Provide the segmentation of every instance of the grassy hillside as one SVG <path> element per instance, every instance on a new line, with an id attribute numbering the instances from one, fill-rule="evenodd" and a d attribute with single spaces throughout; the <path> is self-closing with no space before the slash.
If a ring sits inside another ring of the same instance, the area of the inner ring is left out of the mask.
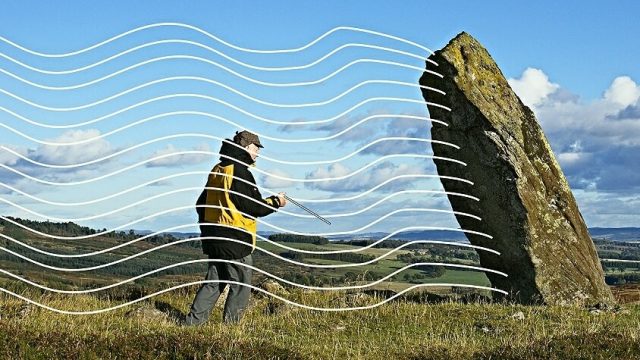
<path id="1" fill-rule="evenodd" d="M 61 240 L 35 234 L 4 221 L 0 225 L 2 233 L 27 245 L 56 254 L 85 254 L 129 243 L 115 250 L 91 256 L 71 258 L 55 257 L 37 252 L 4 238 L 0 238 L 0 246 L 31 259 L 55 268 L 80 268 L 99 267 L 93 270 L 77 272 L 51 270 L 25 260 L 6 251 L 0 251 L 0 268 L 40 284 L 63 290 L 84 289 L 104 286 L 125 280 L 172 264 L 207 258 L 202 254 L 199 240 L 182 242 L 171 235 L 149 238 L 123 232 L 84 239 Z M 477 260 L 466 259 L 476 255 L 472 249 L 454 250 L 465 255 L 464 259 L 447 258 L 444 251 L 456 247 L 427 245 L 422 249 L 398 250 L 371 264 L 339 268 L 315 268 L 298 265 L 275 258 L 260 249 L 303 263 L 316 264 L 358 264 L 390 253 L 391 248 L 372 248 L 354 252 L 353 259 L 342 261 L 328 259 L 324 256 L 300 255 L 286 248 L 313 250 L 361 250 L 363 247 L 341 243 L 331 243 L 323 245 L 289 242 L 276 244 L 260 241 L 254 255 L 254 266 L 284 279 L 311 286 L 341 286 L 348 282 L 377 280 L 407 265 L 410 259 L 397 257 L 415 255 L 424 261 L 439 262 L 456 262 L 469 265 L 477 264 Z M 447 268 L 437 274 L 429 274 L 427 269 L 411 268 L 372 288 L 399 291 L 417 283 L 446 282 L 488 286 L 489 282 L 484 273 Z M 206 263 L 195 263 L 164 270 L 134 281 L 130 285 L 139 288 L 142 293 L 148 293 L 181 283 L 202 279 L 206 271 Z M 42 232 L 68 236 L 94 235 L 97 231 L 72 224 L 27 222 L 29 227 L 40 227 Z M 154 250 L 108 267 L 100 267 L 155 248 Z M 254 284 L 263 281 L 267 276 L 256 272 Z M 0 278 L 11 279 L 8 275 L 0 273 Z"/>
<path id="2" fill-rule="evenodd" d="M 344 312 L 323 312 L 276 305 L 273 301 L 254 293 L 248 310 L 241 322 L 235 325 L 221 325 L 221 301 L 215 309 L 209 321 L 198 328 L 182 328 L 174 323 L 171 314 L 187 311 L 197 288 L 193 286 L 160 295 L 150 300 L 104 314 L 76 316 L 58 314 L 32 306 L 25 306 L 23 302 L 8 296 L 0 296 L 0 358 L 93 358 L 116 359 L 128 358 L 161 359 L 323 359 L 331 358 L 388 359 L 636 359 L 640 351 L 640 306 L 626 306 L 618 311 L 590 312 L 584 309 L 496 304 L 447 302 L 436 304 L 421 304 L 418 299 L 404 298 L 373 309 Z M 306 304 L 324 307 L 374 304 L 382 299 L 365 296 L 350 296 L 333 292 L 306 292 L 294 290 L 286 297 Z M 88 310 L 113 306 L 121 302 L 84 295 L 75 296 L 72 303 L 67 297 L 26 291 L 21 293 L 52 307 L 71 310 Z"/>
<path id="3" fill-rule="evenodd" d="M 614 287 L 615 294 L 625 305 L 616 309 L 592 310 L 570 307 L 521 306 L 502 303 L 483 303 L 490 293 L 447 287 L 429 287 L 427 291 L 414 290 L 387 303 L 371 309 L 342 312 L 324 312 L 297 308 L 255 291 L 242 323 L 234 325 L 220 325 L 223 300 L 219 301 L 209 322 L 199 328 L 182 328 L 174 321 L 188 311 L 198 286 L 193 284 L 113 311 L 91 315 L 64 315 L 32 305 L 0 291 L 0 358 L 163 359 L 261 359 L 265 358 L 302 359 L 348 358 L 371 359 L 637 359 L 640 351 L 640 306 L 634 305 L 640 298 L 640 290 L 634 286 Z M 95 256 L 69 259 L 47 256 L 0 238 L 0 246 L 51 266 L 73 268 L 97 266 L 164 245 L 171 245 L 116 265 L 85 272 L 67 272 L 44 269 L 6 252 L 0 252 L 0 268 L 40 284 L 63 290 L 81 290 L 112 284 L 176 262 L 204 259 L 197 241 L 178 244 L 172 235 L 134 241 L 140 237 L 132 233 L 111 234 L 83 240 L 60 240 L 34 235 L 6 223 L 0 225 L 0 232 L 36 248 L 56 253 L 70 254 L 96 251 L 133 241 L 130 245 Z M 473 250 L 455 250 L 455 246 L 429 246 L 399 250 L 381 260 L 364 266 L 333 269 L 308 268 L 272 258 L 257 249 L 253 265 L 289 280 L 315 286 L 365 285 L 415 261 L 452 262 L 477 266 L 477 256 Z M 203 279 L 207 263 L 180 266 L 122 286 L 89 294 L 62 295 L 38 289 L 0 273 L 0 286 L 44 305 L 67 311 L 88 311 L 113 307 L 172 286 Z M 312 291 L 288 287 L 281 295 L 289 300 L 321 308 L 376 305 L 393 294 L 415 284 L 454 283 L 490 286 L 484 273 L 446 268 L 438 272 L 415 268 L 404 271 L 393 278 L 372 288 L 389 292 L 362 292 Z M 274 244 L 259 242 L 261 248 L 290 259 L 313 264 L 346 264 L 373 259 L 388 252 L 390 248 L 372 248 L 357 252 L 358 256 L 337 259 L 295 254 L 282 246 L 310 250 L 362 249 L 357 245 L 346 243 L 315 244 L 290 242 Z M 638 255 L 638 244 L 595 241 L 601 256 L 613 259 L 630 259 Z M 639 269 L 631 264 L 608 262 L 604 266 L 609 279 L 632 280 Z M 97 231 L 72 224 L 40 224 L 46 232 L 67 236 L 89 234 Z M 255 272 L 254 286 L 267 278 Z"/>

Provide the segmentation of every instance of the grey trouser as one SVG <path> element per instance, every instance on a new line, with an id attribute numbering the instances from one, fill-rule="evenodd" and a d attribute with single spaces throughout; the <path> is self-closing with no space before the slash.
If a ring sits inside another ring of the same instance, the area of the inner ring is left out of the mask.
<path id="1" fill-rule="evenodd" d="M 225 323 L 237 322 L 241 319 L 242 315 L 248 304 L 252 288 L 236 284 L 218 283 L 203 283 L 198 291 L 190 310 L 185 319 L 185 325 L 199 325 L 207 320 L 211 311 L 225 287 L 229 285 L 229 291 L 224 308 L 223 319 Z M 247 284 L 251 284 L 252 272 L 251 268 L 242 265 L 219 261 L 212 261 L 209 264 L 206 280 L 229 280 Z M 253 263 L 251 253 L 244 258 L 232 260 L 237 262 L 252 265 Z"/>

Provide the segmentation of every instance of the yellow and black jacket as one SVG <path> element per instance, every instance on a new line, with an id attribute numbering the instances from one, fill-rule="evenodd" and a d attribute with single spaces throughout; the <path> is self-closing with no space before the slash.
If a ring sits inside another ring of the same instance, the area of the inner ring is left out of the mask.
<path id="1" fill-rule="evenodd" d="M 243 243 L 213 239 L 202 239 L 202 246 L 203 252 L 213 258 L 224 259 L 238 259 L 246 256 L 254 252 L 256 241 L 256 218 L 268 215 L 276 211 L 270 207 L 278 208 L 279 204 L 276 195 L 263 199 L 258 189 L 254 178 L 246 164 L 253 164 L 250 154 L 243 149 L 234 145 L 230 139 L 223 141 L 220 153 L 220 162 L 214 166 L 209 175 L 205 188 L 198 198 L 196 205 L 202 237 L 213 236 L 241 240 Z M 246 197 L 234 193 L 227 190 L 246 195 Z"/>

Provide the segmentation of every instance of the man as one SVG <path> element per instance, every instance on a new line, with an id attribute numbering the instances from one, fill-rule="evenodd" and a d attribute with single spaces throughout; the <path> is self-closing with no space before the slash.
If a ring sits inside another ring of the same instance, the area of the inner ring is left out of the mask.
<path id="1" fill-rule="evenodd" d="M 263 199 L 247 166 L 255 166 L 256 159 L 262 146 L 257 135 L 246 131 L 237 132 L 232 141 L 225 139 L 220 150 L 220 162 L 214 166 L 209 175 L 205 188 L 197 200 L 196 205 L 200 225 L 201 237 L 220 237 L 234 239 L 240 242 L 235 242 L 216 239 L 202 239 L 203 252 L 211 259 L 221 259 L 232 260 L 248 265 L 253 265 L 252 256 L 256 243 L 256 218 L 271 214 L 278 208 L 286 205 L 285 192 Z M 224 322 L 238 322 L 248 304 L 252 288 L 242 285 L 222 283 L 204 283 L 198 291 L 190 310 L 184 320 L 184 325 L 199 325 L 207 320 L 211 311 L 222 291 L 229 285 L 229 293 L 225 304 L 223 316 Z M 252 273 L 250 267 L 224 262 L 210 262 L 205 280 L 230 280 L 250 285 Z"/>

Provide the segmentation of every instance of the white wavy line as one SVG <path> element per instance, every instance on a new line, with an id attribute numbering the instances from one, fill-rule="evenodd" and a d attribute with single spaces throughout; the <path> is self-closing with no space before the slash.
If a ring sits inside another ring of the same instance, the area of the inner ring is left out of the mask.
<path id="1" fill-rule="evenodd" d="M 214 152 L 204 151 L 184 151 L 168 154 L 160 155 L 117 170 L 110 173 L 93 178 L 74 182 L 54 182 L 40 179 L 24 173 L 0 162 L 0 167 L 22 176 L 33 181 L 44 184 L 58 186 L 72 186 L 90 183 L 104 179 L 121 173 L 147 163 L 164 158 L 176 155 L 189 154 L 197 154 L 214 155 L 218 154 L 222 157 L 231 159 L 232 157 Z M 385 159 L 399 157 L 397 158 L 410 157 L 429 159 L 436 159 L 454 162 L 466 166 L 464 162 L 454 159 L 443 157 L 429 155 L 415 154 L 392 154 L 378 158 L 355 171 L 349 174 L 331 178 L 313 179 L 298 179 L 281 176 L 273 174 L 255 167 L 254 169 L 258 172 L 271 177 L 294 182 L 300 182 L 304 183 L 341 180 L 348 178 L 357 174 Z M 249 166 L 249 164 L 236 160 L 239 163 Z"/>
<path id="2" fill-rule="evenodd" d="M 369 84 L 386 84 L 403 86 L 423 89 L 440 93 L 446 95 L 443 91 L 437 89 L 422 85 L 392 80 L 382 80 L 376 79 L 363 81 L 355 85 L 330 99 L 318 102 L 293 104 L 283 104 L 268 102 L 251 96 L 223 83 L 206 78 L 194 76 L 176 76 L 172 77 L 168 77 L 155 80 L 130 88 L 121 92 L 94 102 L 70 108 L 49 108 L 37 103 L 28 102 L 30 105 L 35 104 L 38 108 L 57 109 L 54 111 L 72 111 L 85 109 L 105 103 L 141 89 L 161 83 L 179 80 L 190 80 L 203 82 L 216 85 L 247 99 L 262 105 L 279 108 L 301 108 L 323 106 L 338 100 L 359 88 Z M 26 102 L 26 100 L 13 93 L 0 88 L 0 92 L 4 93 L 12 97 Z"/>
<path id="3" fill-rule="evenodd" d="M 172 245 L 199 240 L 226 240 L 248 246 L 250 245 L 241 240 L 224 237 L 195 237 L 197 238 L 184 239 L 165 244 L 145 250 L 145 251 L 138 253 L 107 263 L 90 267 L 80 268 L 64 268 L 47 265 L 23 255 L 17 253 L 13 251 L 0 246 L 0 250 L 2 250 L 38 266 L 57 271 L 70 272 L 80 272 L 91 271 L 109 267 L 161 249 Z M 420 241 L 408 242 L 390 250 L 374 259 L 359 263 L 329 264 L 316 264 L 299 262 L 271 252 L 265 249 L 256 246 L 256 248 L 270 256 L 297 265 L 312 268 L 320 268 L 327 269 L 355 267 L 372 264 L 385 258 L 404 247 L 421 242 L 429 243 L 429 240 L 418 240 Z M 487 270 L 506 277 L 506 274 L 496 270 Z M 459 246 L 464 247 L 468 244 L 448 243 L 452 246 Z"/>
<path id="4" fill-rule="evenodd" d="M 187 172 L 170 175 L 153 180 L 104 197 L 88 201 L 64 203 L 45 200 L 22 191 L 7 184 L 0 182 L 0 185 L 8 189 L 26 196 L 34 200 L 56 206 L 76 206 L 92 204 L 110 199 L 127 193 L 149 185 L 176 177 L 187 175 L 197 175 L 220 174 L 216 172 L 195 171 L 197 172 Z M 473 185 L 473 182 L 465 179 L 455 177 L 434 175 L 430 174 L 406 174 L 396 176 L 388 179 L 372 188 L 366 191 L 350 197 L 342 198 L 320 199 L 309 199 L 297 198 L 296 200 L 304 202 L 313 202 L 318 203 L 347 201 L 356 199 L 366 195 L 374 191 L 392 181 L 403 178 L 439 178 L 464 182 Z M 267 192 L 273 195 L 277 194 L 277 192 L 268 188 L 256 185 L 261 191 Z M 451 192 L 451 194 L 468 197 L 469 195 Z M 233 176 L 237 180 L 249 183 L 247 180 Z M 478 202 L 480 200 L 475 197 L 470 197 Z"/>
<path id="5" fill-rule="evenodd" d="M 137 202 L 106 212 L 86 217 L 76 218 L 61 218 L 53 216 L 48 216 L 22 206 L 4 198 L 0 198 L 1 201 L 9 205 L 34 215 L 49 220 L 61 222 L 77 222 L 91 220 L 115 214 L 125 210 L 161 197 L 181 192 L 206 189 L 209 190 L 226 190 L 230 193 L 243 197 L 255 203 L 266 207 L 272 210 L 276 210 L 280 213 L 291 216 L 301 218 L 314 218 L 314 215 L 299 214 L 286 211 L 263 203 L 245 194 L 224 188 L 206 187 L 193 187 L 174 190 L 160 194 L 145 198 Z M 403 190 L 391 194 L 366 207 L 354 212 L 339 214 L 321 214 L 326 218 L 333 218 L 354 216 L 364 212 L 395 196 L 407 193 L 434 193 L 447 194 L 446 192 L 429 190 Z M 449 210 L 422 208 L 426 211 L 440 212 L 453 214 L 470 217 L 482 221 L 480 217 L 468 213 Z M 473 197 L 468 195 L 465 197 Z"/>
<path id="6" fill-rule="evenodd" d="M 636 263 L 640 262 L 640 260 L 636 260 L 618 259 L 611 259 L 601 258 L 600 261 L 616 262 L 631 263 Z"/>
<path id="7" fill-rule="evenodd" d="M 197 190 L 201 190 L 202 186 L 175 190 L 153 196 L 114 210 L 89 217 L 79 218 L 61 218 L 44 215 L 2 198 L 0 200 L 12 206 L 37 216 L 50 220 L 62 222 L 76 222 L 90 220 L 103 217 L 114 214 L 161 197 L 184 191 Z M 473 199 L 478 201 L 479 199 L 469 195 L 463 194 L 429 190 L 402 190 L 391 194 L 360 210 L 350 213 L 323 215 L 323 217 L 328 218 L 347 217 L 357 215 L 369 210 L 392 197 L 408 193 L 436 193 L 446 195 L 457 195 Z M 426 208 L 421 208 L 421 210 L 428 211 L 448 213 L 470 217 L 480 221 L 482 220 L 480 217 L 464 212 L 436 209 Z M 300 218 L 314 218 L 314 216 L 294 213 L 270 206 L 265 204 L 266 207 L 284 214 Z M 257 203 L 258 201 L 244 194 L 230 190 L 227 191 L 239 195 Z M 204 189 L 215 190 L 225 190 L 221 188 L 209 187 L 204 187 Z"/>
<path id="8" fill-rule="evenodd" d="M 91 124 L 127 111 L 134 108 L 154 102 L 170 98 L 185 97 L 195 97 L 222 103 L 252 118 L 268 123 L 283 125 L 291 125 L 296 126 L 327 123 L 338 119 L 359 107 L 369 102 L 378 101 L 394 101 L 411 103 L 424 105 L 429 104 L 421 100 L 402 98 L 380 97 L 369 98 L 357 104 L 351 108 L 333 117 L 325 119 L 317 120 L 289 122 L 279 121 L 262 117 L 254 114 L 215 98 L 199 94 L 173 94 L 175 95 L 162 96 L 147 100 L 119 110 L 95 119 L 75 124 L 67 125 L 63 128 L 71 128 Z M 195 111 L 177 111 L 159 114 L 162 115 L 178 113 L 206 114 L 212 117 L 225 121 L 225 122 L 235 124 L 227 119 L 211 114 Z M 119 130 L 130 127 L 141 121 L 139 121 L 117 129 Z M 3 107 L 0 107 L 1 110 L 14 115 L 15 113 Z M 17 118 L 25 119 L 21 115 Z M 433 119 L 428 119 L 432 121 L 440 121 Z M 143 119 L 146 120 L 154 116 Z"/>
<path id="9" fill-rule="evenodd" d="M 130 66 L 93 80 L 83 83 L 69 86 L 59 87 L 51 87 L 47 90 L 73 90 L 93 85 L 145 65 L 166 60 L 192 60 L 209 64 L 237 77 L 255 84 L 271 87 L 293 87 L 314 85 L 325 82 L 345 70 L 357 64 L 366 63 L 388 65 L 417 71 L 421 73 L 428 73 L 442 78 L 444 76 L 432 70 L 392 61 L 364 58 L 352 61 L 322 78 L 310 81 L 289 83 L 276 83 L 258 80 L 242 74 L 216 62 L 200 57 L 188 55 L 168 55 L 147 60 Z M 37 84 L 5 70 L 0 68 L 1 72 L 19 81 L 33 86 L 46 88 L 46 85 Z"/>
<path id="10" fill-rule="evenodd" d="M 61 186 L 71 186 L 85 184 L 101 180 L 118 174 L 147 163 L 167 157 L 178 155 L 191 154 L 220 155 L 220 157 L 233 158 L 229 156 L 209 151 L 183 151 L 173 153 L 160 155 L 117 170 L 113 172 L 94 178 L 73 182 L 53 182 L 41 179 L 31 176 L 4 164 L 0 164 L 0 166 L 8 170 L 31 180 L 48 185 Z M 341 180 L 355 175 L 361 172 L 379 162 L 388 158 L 399 157 L 410 157 L 436 159 L 444 160 L 458 163 L 464 166 L 467 164 L 459 160 L 436 156 L 419 154 L 392 154 L 381 157 L 349 174 L 331 178 L 309 179 L 298 179 L 280 176 L 268 172 L 255 167 L 255 170 L 267 176 L 277 178 L 283 180 L 295 182 L 316 182 Z M 235 160 L 238 162 L 247 165 L 241 161 Z"/>
<path id="11" fill-rule="evenodd" d="M 0 236 L 21 246 L 42 254 L 54 257 L 69 258 L 87 257 L 113 251 L 157 235 L 170 231 L 192 227 L 199 224 L 190 223 L 175 226 L 137 238 L 110 248 L 83 254 L 63 254 L 53 253 L 37 248 L 6 235 L 0 233 Z M 450 230 L 450 228 L 415 226 L 412 226 L 399 229 L 368 245 L 354 249 L 338 250 L 324 250 L 316 251 L 293 248 L 277 242 L 272 241 L 256 233 L 256 237 L 275 246 L 291 251 L 309 254 L 322 254 L 357 253 L 372 248 L 397 234 L 407 231 L 414 230 Z M 464 247 L 491 252 L 497 255 L 501 253 L 493 249 L 475 245 L 462 243 L 456 243 L 433 240 L 412 240 L 395 249 L 401 249 L 409 244 L 426 243 Z M 18 226 L 25 227 L 20 224 L 10 219 L 0 216 L 1 218 Z M 247 230 L 233 228 L 235 229 L 250 234 Z M 215 224 L 222 227 L 234 228 L 230 226 Z M 203 237 L 195 237 L 190 240 L 202 239 Z M 234 239 L 227 239 L 230 241 L 239 241 Z M 35 231 L 27 227 L 31 232 Z M 14 253 L 6 248 L 5 250 Z"/>
<path id="12" fill-rule="evenodd" d="M 228 60 L 244 67 L 256 70 L 272 72 L 283 71 L 300 70 L 312 67 L 320 63 L 335 54 L 344 49 L 352 47 L 361 47 L 408 56 L 420 60 L 429 62 L 437 66 L 436 62 L 423 56 L 391 48 L 381 46 L 359 43 L 350 43 L 344 44 L 334 49 L 325 55 L 310 63 L 304 65 L 285 67 L 266 67 L 249 64 L 238 60 L 228 55 L 221 51 L 198 42 L 182 39 L 167 39 L 142 44 L 128 49 L 92 64 L 69 70 L 55 71 L 37 68 L 29 65 L 0 52 L 0 56 L 20 66 L 39 73 L 50 75 L 62 75 L 71 74 L 87 70 L 103 64 L 132 52 L 148 47 L 158 45 L 175 43 L 192 45 L 209 51 L 215 53 Z"/>
<path id="13" fill-rule="evenodd" d="M 227 207 L 214 205 L 192 205 L 188 206 L 176 207 L 158 212 L 135 220 L 120 226 L 113 228 L 109 230 L 89 235 L 71 237 L 51 235 L 34 230 L 24 225 L 12 221 L 4 216 L 0 216 L 1 219 L 12 222 L 12 223 L 36 234 L 50 238 L 65 240 L 78 240 L 91 238 L 107 234 L 107 233 L 129 227 L 134 224 L 175 211 L 198 208 L 215 208 L 229 210 L 233 210 Z M 356 233 L 366 229 L 374 225 L 390 216 L 400 212 L 417 211 L 424 211 L 420 208 L 406 208 L 392 211 L 370 222 L 364 226 L 353 230 L 341 232 L 317 233 L 313 233 L 299 232 L 276 226 L 265 221 L 259 218 L 255 218 L 257 222 L 286 233 L 309 236 L 320 236 L 343 235 Z M 437 228 L 440 229 L 458 231 L 475 234 L 492 239 L 492 236 L 481 232 L 463 229 L 452 230 L 452 228 Z M 234 210 L 247 217 L 249 216 L 242 211 Z"/>
<path id="14" fill-rule="evenodd" d="M 305 305 L 289 300 L 278 295 L 273 294 L 263 289 L 249 284 L 228 280 L 202 280 L 179 285 L 147 295 L 138 299 L 104 309 L 89 311 L 70 311 L 54 308 L 40 303 L 1 287 L 0 290 L 32 304 L 51 311 L 63 314 L 72 315 L 85 315 L 96 314 L 115 310 L 179 288 L 200 284 L 211 283 L 224 283 L 242 286 L 246 286 L 278 299 L 289 304 L 310 310 L 331 312 L 372 309 L 391 301 L 407 292 L 420 287 L 456 287 L 469 288 L 499 292 L 509 296 L 509 293 L 500 289 L 482 286 L 451 283 L 441 283 L 417 284 L 401 291 L 382 301 L 372 305 L 354 307 L 338 308 L 324 308 Z"/>
<path id="15" fill-rule="evenodd" d="M 86 239 L 106 234 L 112 231 L 123 229 L 139 222 L 163 215 L 181 210 L 193 210 L 194 207 L 223 209 L 230 210 L 228 207 L 215 205 L 190 205 L 186 206 L 178 206 L 152 214 L 106 231 L 91 235 L 71 237 L 65 236 L 59 236 L 42 233 L 26 227 L 31 231 L 37 234 L 51 238 L 63 240 L 73 240 Z M 256 221 L 282 232 L 298 235 L 311 236 L 324 236 L 354 234 L 368 228 L 397 213 L 416 211 L 421 212 L 426 212 L 430 209 L 416 208 L 407 208 L 394 210 L 359 228 L 353 230 L 336 232 L 322 233 L 314 233 L 300 232 L 277 226 L 257 218 Z M 462 232 L 466 232 L 482 236 L 493 240 L 493 236 L 477 231 L 463 229 Z M 452 228 L 438 228 L 444 230 L 459 231 Z M 240 214 L 247 215 L 244 212 L 238 211 Z M 7 220 L 4 216 L 0 216 L 0 218 Z"/>
<path id="16" fill-rule="evenodd" d="M 178 94 L 165 95 L 146 100 L 117 111 L 116 113 L 122 112 L 153 102 L 167 99 L 180 98 L 184 97 L 189 98 L 197 98 L 219 103 L 253 118 L 268 123 L 282 125 L 298 125 L 321 124 L 333 121 L 368 103 L 376 101 L 393 101 L 411 103 L 425 105 L 429 105 L 441 108 L 450 112 L 451 109 L 443 105 L 420 100 L 406 98 L 384 97 L 374 97 L 368 98 L 362 101 L 332 118 L 317 120 L 294 122 L 287 122 L 279 121 L 263 117 L 247 111 L 223 100 L 211 96 L 194 93 L 176 93 Z M 29 105 L 45 110 L 57 112 L 65 112 L 78 110 L 84 107 L 55 108 L 39 105 L 0 89 L 0 92 L 4 93 L 19 100 L 24 102 Z M 112 112 L 109 116 L 114 115 Z"/>
<path id="17" fill-rule="evenodd" d="M 290 53 L 298 52 L 306 49 L 335 32 L 345 30 L 370 34 L 402 42 L 411 45 L 428 52 L 433 55 L 433 51 L 419 44 L 409 40 L 384 33 L 362 28 L 346 26 L 341 26 L 335 27 L 320 36 L 314 40 L 301 47 L 296 48 L 273 50 L 260 50 L 241 47 L 225 41 L 210 33 L 193 25 L 175 22 L 162 22 L 145 25 L 120 34 L 86 48 L 72 52 L 59 54 L 43 53 L 31 50 L 5 38 L 0 35 L 0 40 L 5 42 L 21 50 L 30 54 L 43 57 L 56 58 L 67 57 L 77 55 L 86 52 L 133 33 L 148 29 L 167 26 L 170 27 L 180 27 L 192 30 L 202 34 L 224 45 L 239 51 L 263 54 Z"/>
<path id="18" fill-rule="evenodd" d="M 160 118 L 178 115 L 194 115 L 217 119 L 239 128 L 244 128 L 243 126 L 223 117 L 208 113 L 196 111 L 177 111 L 173 112 L 167 112 L 147 117 L 98 136 L 77 141 L 64 143 L 60 143 L 45 141 L 34 138 L 0 122 L 1 126 L 25 138 L 40 144 L 56 146 L 66 146 L 77 145 L 90 142 L 99 139 L 104 138 L 137 125 Z M 373 119 L 386 118 L 390 117 L 419 120 L 438 123 L 448 127 L 448 124 L 440 120 L 420 116 L 397 114 L 378 114 L 376 115 L 371 115 L 358 121 L 347 128 L 335 134 L 325 137 L 319 137 L 304 139 L 292 139 L 272 137 L 252 130 L 251 131 L 260 137 L 269 140 L 288 143 L 315 142 L 334 139 L 347 132 L 363 123 Z M 70 128 L 87 125 L 91 123 L 102 121 L 105 118 L 112 116 L 112 114 L 91 120 L 90 122 L 68 125 L 51 125 L 39 123 L 31 120 L 0 106 L 0 109 L 28 123 L 39 126 L 49 128 Z"/>
<path id="19" fill-rule="evenodd" d="M 410 264 L 382 278 L 369 283 L 358 285 L 334 287 L 309 286 L 285 279 L 254 266 L 233 260 L 213 259 L 198 259 L 176 263 L 121 281 L 117 283 L 106 286 L 84 290 L 64 290 L 52 288 L 34 282 L 5 270 L 0 269 L 0 272 L 30 285 L 47 291 L 64 294 L 84 294 L 107 290 L 148 276 L 161 271 L 174 268 L 179 266 L 205 262 L 221 262 L 243 266 L 263 274 L 271 278 L 295 287 L 312 290 L 329 291 L 334 291 L 360 289 L 367 288 L 378 284 L 409 268 L 417 266 L 440 266 L 467 269 L 486 272 L 490 272 L 507 277 L 508 275 L 502 272 L 482 267 L 461 264 L 424 262 Z"/>
<path id="20" fill-rule="evenodd" d="M 227 85 L 214 80 L 200 77 L 188 76 L 176 76 L 154 80 L 91 103 L 79 106 L 68 108 L 55 108 L 45 107 L 39 104 L 30 102 L 12 93 L 0 88 L 0 92 L 43 109 L 58 111 L 72 111 L 84 109 L 99 105 L 140 89 L 160 83 L 178 80 L 191 80 L 204 82 L 217 85 L 243 97 L 259 104 L 279 108 L 299 108 L 323 106 L 331 103 L 345 96 L 363 86 L 370 84 L 390 84 L 418 88 L 445 94 L 444 92 L 437 89 L 422 85 L 398 81 L 386 80 L 369 80 L 363 81 L 330 99 L 323 101 L 311 103 L 289 104 L 281 104 L 269 102 L 255 98 Z M 228 105 L 230 104 L 216 98 L 208 97 L 207 95 L 197 94 L 222 103 Z M 175 96 L 190 95 L 192 94 L 174 94 L 165 96 Z M 434 105 L 431 102 L 426 104 Z"/>
<path id="21" fill-rule="evenodd" d="M 177 134 L 160 137 L 147 141 L 99 158 L 81 163 L 60 165 L 58 164 L 50 164 L 39 162 L 19 153 L 8 147 L 0 144 L 0 148 L 9 152 L 25 161 L 42 167 L 64 169 L 80 167 L 97 163 L 117 156 L 147 145 L 157 142 L 182 137 L 199 137 L 214 140 L 225 141 L 225 138 L 209 135 L 196 133 L 188 134 Z M 432 143 L 437 143 L 459 149 L 460 147 L 454 144 L 444 141 L 438 140 L 407 137 L 384 137 L 377 139 L 342 157 L 332 160 L 306 161 L 287 161 L 269 157 L 261 153 L 258 158 L 277 163 L 292 165 L 314 165 L 329 164 L 346 160 L 374 145 L 381 142 L 388 141 L 412 141 Z M 225 142 L 240 149 L 244 149 L 242 146 L 233 142 Z"/>

